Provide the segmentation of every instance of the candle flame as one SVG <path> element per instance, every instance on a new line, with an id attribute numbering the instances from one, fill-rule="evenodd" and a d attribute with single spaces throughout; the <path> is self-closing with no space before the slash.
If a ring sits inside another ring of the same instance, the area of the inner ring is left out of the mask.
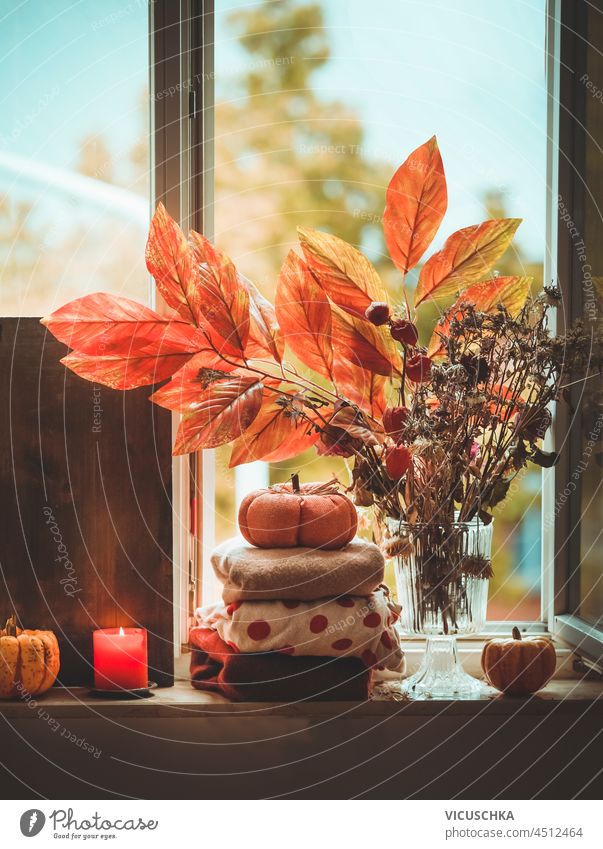
<path id="1" fill-rule="evenodd" d="M 119 635 L 125 635 L 125 633 L 123 627 L 120 626 L 119 631 Z"/>

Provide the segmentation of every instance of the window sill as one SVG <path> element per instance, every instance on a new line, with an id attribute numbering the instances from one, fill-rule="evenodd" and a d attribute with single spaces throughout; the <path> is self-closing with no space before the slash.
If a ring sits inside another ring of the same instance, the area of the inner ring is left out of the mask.
<path id="1" fill-rule="evenodd" d="M 302 718 L 325 717 L 354 718 L 376 716 L 509 716 L 515 714 L 540 716 L 554 712 L 580 714 L 593 708 L 593 702 L 598 702 L 596 709 L 603 713 L 603 682 L 585 679 L 584 672 L 575 671 L 573 665 L 575 656 L 571 650 L 556 643 L 557 666 L 554 678 L 543 691 L 530 698 L 487 697 L 477 700 L 397 701 L 378 697 L 366 702 L 236 703 L 218 695 L 195 690 L 191 687 L 188 677 L 189 655 L 185 653 L 175 660 L 176 682 L 173 687 L 155 689 L 151 698 L 143 700 L 112 700 L 93 697 L 87 687 L 55 687 L 42 697 L 25 702 L 0 701 L 0 716 L 10 719 L 40 718 L 40 712 L 47 712 L 52 718 L 63 719 L 189 718 L 214 716 L 220 718 L 265 716 L 270 715 Z M 458 639 L 458 650 L 463 667 L 470 674 L 482 678 L 480 659 L 484 641 L 486 637 Z M 411 674 L 419 667 L 424 651 L 424 640 L 407 638 L 402 641 L 406 666 L 405 675 Z M 379 675 L 384 680 L 397 680 L 399 673 L 384 672 Z"/>
<path id="2" fill-rule="evenodd" d="M 484 642 L 495 637 L 508 637 L 508 634 L 496 634 L 492 633 L 482 637 L 471 638 L 458 638 L 457 643 L 458 654 L 463 667 L 467 673 L 476 677 L 482 677 L 481 658 Z M 575 657 L 573 651 L 555 641 L 557 664 L 553 679 L 580 679 L 584 674 L 575 672 L 573 666 Z M 424 640 L 420 639 L 415 640 L 402 637 L 402 647 L 404 651 L 406 667 L 405 675 L 413 674 L 419 668 L 424 652 Z"/>
<path id="3" fill-rule="evenodd" d="M 314 718 L 329 716 L 344 719 L 367 717 L 435 716 L 440 717 L 463 716 L 509 716 L 515 714 L 526 716 L 540 716 L 552 713 L 579 715 L 593 709 L 603 714 L 603 683 L 584 680 L 555 679 L 538 695 L 527 698 L 507 698 L 500 696 L 478 700 L 456 701 L 396 701 L 377 698 L 367 702 L 308 702 L 291 704 L 271 703 L 233 703 L 220 696 L 194 690 L 187 681 L 179 681 L 173 687 L 156 690 L 150 699 L 117 701 L 92 698 L 87 688 L 54 688 L 42 698 L 28 702 L 0 702 L 0 715 L 8 720 L 39 719 L 42 711 L 55 719 L 96 719 L 125 720 L 130 719 L 223 718 L 261 717 L 268 715 L 300 718 L 310 721 Z"/>

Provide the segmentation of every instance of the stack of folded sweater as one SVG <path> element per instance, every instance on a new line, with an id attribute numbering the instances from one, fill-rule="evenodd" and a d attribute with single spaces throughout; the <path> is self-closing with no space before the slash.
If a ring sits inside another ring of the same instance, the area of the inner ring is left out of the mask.
<path id="1" fill-rule="evenodd" d="M 322 550 L 302 546 L 286 548 L 258 548 L 240 539 L 231 540 L 215 549 L 212 558 L 213 569 L 223 585 L 223 603 L 196 610 L 197 624 L 190 632 L 192 685 L 196 688 L 218 692 L 234 700 L 284 701 L 313 700 L 363 700 L 369 696 L 372 669 L 400 669 L 402 654 L 394 625 L 400 609 L 389 601 L 387 588 L 383 587 L 384 557 L 374 544 L 355 538 L 340 550 Z"/>

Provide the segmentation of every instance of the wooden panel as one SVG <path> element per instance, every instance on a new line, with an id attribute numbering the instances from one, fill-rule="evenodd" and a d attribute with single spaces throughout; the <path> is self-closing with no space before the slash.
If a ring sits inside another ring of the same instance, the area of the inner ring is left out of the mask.
<path id="1" fill-rule="evenodd" d="M 172 544 L 170 414 L 148 402 L 151 387 L 122 393 L 81 380 L 58 363 L 67 349 L 47 333 L 36 318 L 0 320 L 0 438 L 4 447 L 0 456 L 0 483 L 2 490 L 0 521 L 1 616 L 14 610 L 25 627 L 49 627 L 57 633 L 61 647 L 61 680 L 67 684 L 92 682 L 92 631 L 99 626 L 136 625 L 149 629 L 150 678 L 165 686 L 173 682 Z"/>

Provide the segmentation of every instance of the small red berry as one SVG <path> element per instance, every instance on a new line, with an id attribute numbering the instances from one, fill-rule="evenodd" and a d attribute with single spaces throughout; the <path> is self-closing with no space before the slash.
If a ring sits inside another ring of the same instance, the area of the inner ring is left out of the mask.
<path id="1" fill-rule="evenodd" d="M 395 439 L 398 439 L 402 434 L 405 428 L 409 415 L 409 410 L 405 407 L 399 406 L 397 407 L 389 407 L 384 410 L 383 415 L 383 423 L 385 431 Z"/>
<path id="2" fill-rule="evenodd" d="M 372 302 L 366 310 L 365 313 L 366 319 L 376 326 L 380 326 L 388 322 L 390 316 L 389 307 L 385 302 Z"/>
<path id="3" fill-rule="evenodd" d="M 428 382 L 431 377 L 432 360 L 427 356 L 422 354 L 417 354 L 407 360 L 406 367 L 406 373 L 409 379 L 417 383 L 421 383 Z"/>
<path id="4" fill-rule="evenodd" d="M 396 446 L 387 452 L 385 462 L 387 473 L 392 480 L 399 480 L 407 471 L 411 465 L 412 457 L 409 449 L 404 446 Z"/>
<path id="5" fill-rule="evenodd" d="M 416 346 L 418 339 L 418 332 L 414 323 L 403 319 L 398 319 L 392 323 L 390 331 L 393 338 L 398 341 L 412 347 Z"/>

